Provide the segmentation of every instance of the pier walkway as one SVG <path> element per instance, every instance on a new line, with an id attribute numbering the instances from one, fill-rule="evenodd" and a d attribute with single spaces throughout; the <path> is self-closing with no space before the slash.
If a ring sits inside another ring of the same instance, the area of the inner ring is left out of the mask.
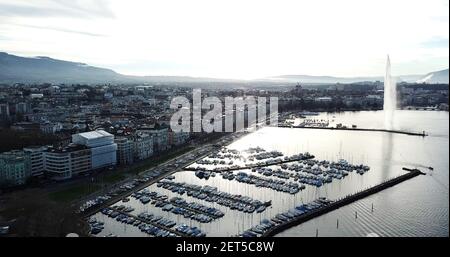
<path id="1" fill-rule="evenodd" d="M 287 229 L 305 222 L 309 220 L 344 206 L 378 192 L 412 178 L 425 173 L 417 169 L 412 169 L 404 168 L 402 169 L 408 171 L 407 173 L 386 181 L 382 183 L 367 189 L 359 192 L 337 200 L 323 207 L 309 212 L 291 220 L 285 223 L 275 226 L 264 233 L 261 237 L 268 237 L 273 236 Z"/>

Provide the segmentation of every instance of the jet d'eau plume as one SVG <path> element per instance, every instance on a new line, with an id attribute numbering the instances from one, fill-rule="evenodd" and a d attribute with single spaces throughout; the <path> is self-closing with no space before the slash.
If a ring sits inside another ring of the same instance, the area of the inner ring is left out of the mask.
<path id="1" fill-rule="evenodd" d="M 385 128 L 388 129 L 393 129 L 394 127 L 393 122 L 395 110 L 397 109 L 397 94 L 396 83 L 395 79 L 391 77 L 391 67 L 389 55 L 387 58 L 385 78 L 384 81 L 384 105 L 383 109 L 385 113 Z"/>

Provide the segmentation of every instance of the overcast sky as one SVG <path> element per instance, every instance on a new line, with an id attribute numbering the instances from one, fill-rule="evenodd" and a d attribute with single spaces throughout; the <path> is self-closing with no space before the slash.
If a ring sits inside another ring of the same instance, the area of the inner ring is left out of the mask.
<path id="1" fill-rule="evenodd" d="M 83 62 L 92 65 L 111 68 L 121 73 L 139 75 L 183 75 L 228 78 L 255 78 L 278 75 L 295 74 L 345 76 L 377 76 L 383 74 L 386 57 L 390 53 L 394 75 L 409 74 L 421 74 L 449 67 L 449 11 L 448 0 L 327 0 L 302 1 L 228 0 L 110 0 L 106 1 L 82 0 L 0 0 L 0 50 L 23 56 L 47 56 L 59 59 Z"/>

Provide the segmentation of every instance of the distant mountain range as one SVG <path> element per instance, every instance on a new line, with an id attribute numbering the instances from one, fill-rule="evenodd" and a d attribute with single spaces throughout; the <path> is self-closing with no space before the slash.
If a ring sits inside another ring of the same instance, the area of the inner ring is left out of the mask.
<path id="1" fill-rule="evenodd" d="M 47 57 L 40 56 L 36 57 L 22 57 L 9 54 L 4 52 L 0 52 L 0 83 L 68 83 L 81 84 L 85 83 L 89 84 L 104 83 L 132 83 L 155 82 L 165 83 L 170 82 L 210 82 L 229 81 L 220 79 L 208 78 L 199 78 L 183 76 L 133 76 L 120 74 L 110 69 L 101 68 L 87 65 L 87 64 L 54 59 Z"/>
<path id="2" fill-rule="evenodd" d="M 443 70 L 429 73 L 424 76 L 416 81 L 418 83 L 428 83 L 432 84 L 439 83 L 444 83 L 448 84 L 449 82 L 449 69 L 445 69 L 447 70 Z"/>
<path id="3" fill-rule="evenodd" d="M 32 57 L 34 58 L 21 57 L 4 53 L 0 53 L 0 82 L 7 83 L 85 83 L 99 83 L 118 82 L 123 81 L 126 77 L 111 70 L 107 69 L 94 67 L 81 63 L 58 60 L 47 57 Z"/>
<path id="4" fill-rule="evenodd" d="M 167 83 L 171 82 L 180 83 L 185 82 L 189 83 L 214 82 L 238 82 L 242 83 L 245 81 L 223 79 L 190 77 L 184 76 L 132 76 L 120 74 L 110 69 L 95 67 L 82 63 L 73 62 L 53 59 L 48 57 L 22 57 L 9 54 L 4 52 L 0 52 L 0 83 L 81 83 L 93 84 L 100 83 L 142 83 L 146 82 L 153 83 L 157 82 L 162 83 Z M 340 83 L 351 83 L 369 81 L 382 81 L 384 77 L 343 77 L 321 76 L 297 75 L 284 75 L 256 80 L 253 82 L 270 82 L 315 84 Z M 398 81 L 425 83 L 449 83 L 449 69 L 429 73 L 425 75 L 408 75 L 399 77 Z"/>
<path id="5" fill-rule="evenodd" d="M 362 82 L 371 81 L 369 82 L 378 81 L 384 81 L 384 77 L 343 77 L 321 76 L 299 75 L 285 75 L 267 78 L 266 80 L 280 81 L 291 82 L 297 82 L 309 84 L 334 83 L 351 83 Z M 398 82 L 421 83 L 438 84 L 436 83 L 449 84 L 449 69 L 439 71 L 431 72 L 425 75 L 404 75 L 396 77 Z"/>

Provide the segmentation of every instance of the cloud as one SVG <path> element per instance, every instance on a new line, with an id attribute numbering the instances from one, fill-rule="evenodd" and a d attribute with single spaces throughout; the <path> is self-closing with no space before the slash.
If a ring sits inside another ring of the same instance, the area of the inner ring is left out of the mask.
<path id="1" fill-rule="evenodd" d="M 105 1 L 86 0 L 80 1 L 72 1 L 64 0 L 60 1 L 52 0 L 47 0 L 41 1 L 37 4 L 29 1 L 17 0 L 13 3 L 10 1 L 0 0 L 0 16 L 11 17 L 52 17 L 93 18 L 114 18 L 113 14 L 109 9 Z"/>
<path id="2" fill-rule="evenodd" d="M 31 25 L 19 24 L 12 23 L 9 25 L 24 27 L 30 28 L 37 29 L 49 30 L 58 32 L 71 33 L 87 36 L 100 37 L 106 37 L 106 35 L 101 34 L 75 30 L 68 29 L 56 27 L 40 26 Z"/>
<path id="3" fill-rule="evenodd" d="M 49 0 L 68 10 L 76 11 L 76 12 L 99 17 L 108 18 L 115 18 L 114 13 L 110 9 L 107 1 L 101 0 L 75 0 L 77 1 L 71 0 Z"/>
<path id="4" fill-rule="evenodd" d="M 394 73 L 423 73 L 448 67 L 448 47 L 449 29 L 447 1 L 437 0 L 376 0 L 318 0 L 314 1 L 280 0 L 188 0 L 129 0 L 125 1 L 55 0 L 28 1 L 22 0 L 0 0 L 0 34 L 10 40 L 2 40 L 2 50 L 14 53 L 34 53 L 61 59 L 78 61 L 116 69 L 120 73 L 206 76 L 210 77 L 253 78 L 289 74 L 299 74 L 345 76 L 376 76 L 383 73 L 386 54 L 391 54 Z"/>
<path id="5" fill-rule="evenodd" d="M 8 4 L 0 3 L 0 16 L 18 17 L 25 17 L 46 16 L 54 16 L 61 15 L 61 13 L 57 12 L 58 10 L 48 8 L 44 9 L 32 6 L 25 6 L 12 4 Z"/>
<path id="6" fill-rule="evenodd" d="M 449 40 L 448 38 L 436 37 L 429 40 L 422 42 L 421 46 L 425 47 L 426 48 L 448 48 L 449 46 Z"/>

